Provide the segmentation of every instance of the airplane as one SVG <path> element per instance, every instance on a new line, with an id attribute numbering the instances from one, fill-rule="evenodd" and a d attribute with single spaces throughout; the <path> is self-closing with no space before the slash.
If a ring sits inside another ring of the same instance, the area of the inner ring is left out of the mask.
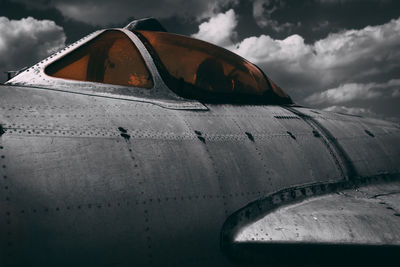
<path id="1" fill-rule="evenodd" d="M 0 266 L 192 266 L 319 265 L 382 262 L 398 259 L 400 244 L 400 127 L 397 123 L 345 114 L 324 111 L 298 105 L 256 65 L 229 51 L 206 42 L 168 32 L 156 19 L 148 18 L 131 22 L 126 27 L 99 30 L 64 48 L 15 76 L 0 86 Z"/>

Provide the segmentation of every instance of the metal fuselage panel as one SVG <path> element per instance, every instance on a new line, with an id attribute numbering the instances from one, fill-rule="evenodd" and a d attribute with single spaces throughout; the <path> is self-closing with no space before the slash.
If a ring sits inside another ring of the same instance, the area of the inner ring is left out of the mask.
<path id="1" fill-rule="evenodd" d="M 303 108 L 299 108 L 298 110 L 308 115 L 312 116 L 315 120 L 332 134 L 340 145 L 345 151 L 354 166 L 357 175 L 361 177 L 373 176 L 379 174 L 391 174 L 400 172 L 400 144 L 399 137 L 400 125 L 376 119 L 369 119 L 348 115 L 343 115 L 317 111 L 321 114 L 316 114 L 314 110 Z"/>
<path id="2" fill-rule="evenodd" d="M 170 110 L 151 104 L 30 88 L 1 86 L 0 91 L 0 123 L 5 131 L 0 138 L 1 190 L 0 208 L 3 212 L 0 224 L 1 254 L 2 264 L 71 266 L 69 265 L 124 266 L 135 264 L 162 265 L 189 264 L 193 265 L 230 264 L 220 251 L 220 234 L 222 225 L 230 215 L 249 203 L 285 188 L 309 184 L 334 182 L 348 179 L 345 164 L 335 145 L 328 144 L 321 126 L 337 138 L 337 142 L 351 160 L 358 175 L 372 176 L 380 174 L 394 174 L 399 172 L 399 127 L 393 124 L 343 115 L 319 112 L 302 108 L 295 109 L 309 115 L 321 128 L 315 127 L 288 109 L 278 106 L 208 105 L 209 111 Z"/>

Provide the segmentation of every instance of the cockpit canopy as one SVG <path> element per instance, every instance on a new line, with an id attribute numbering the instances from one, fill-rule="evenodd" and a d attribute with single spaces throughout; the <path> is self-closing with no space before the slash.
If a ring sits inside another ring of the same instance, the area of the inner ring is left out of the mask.
<path id="1" fill-rule="evenodd" d="M 209 43 L 184 36 L 165 32 L 129 28 L 122 31 L 117 29 L 105 30 L 97 36 L 51 63 L 45 67 L 44 73 L 49 76 L 62 79 L 122 86 L 129 88 L 137 88 L 152 90 L 156 86 L 154 80 L 155 71 L 169 89 L 179 96 L 188 99 L 199 100 L 203 102 L 246 103 L 292 103 L 290 97 L 267 77 L 258 67 L 241 57 L 227 50 Z M 134 45 L 133 39 L 126 34 L 128 30 L 138 38 L 151 56 L 157 70 L 149 68 L 149 63 L 143 58 L 143 52 Z"/>
<path id="2" fill-rule="evenodd" d="M 146 46 L 156 60 L 158 69 L 169 87 L 178 94 L 187 98 L 218 101 L 219 100 L 241 101 L 246 99 L 261 100 L 268 98 L 275 101 L 279 99 L 282 101 L 289 100 L 289 96 L 264 75 L 260 69 L 251 63 L 237 55 L 227 50 L 209 43 L 184 36 L 164 32 L 144 31 L 137 31 L 136 33 Z"/>

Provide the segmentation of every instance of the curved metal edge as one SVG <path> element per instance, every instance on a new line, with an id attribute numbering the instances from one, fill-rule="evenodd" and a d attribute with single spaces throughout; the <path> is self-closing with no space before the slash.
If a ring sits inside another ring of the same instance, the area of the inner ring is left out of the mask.
<path id="1" fill-rule="evenodd" d="M 39 89 L 51 90 L 86 95 L 149 103 L 157 105 L 164 108 L 180 110 L 208 110 L 208 108 L 196 100 L 189 100 L 179 97 L 167 87 L 160 76 L 152 58 L 137 36 L 128 30 L 117 28 L 96 31 L 55 53 L 27 69 L 5 83 L 7 85 L 26 87 L 33 87 Z M 69 80 L 50 76 L 45 73 L 46 67 L 86 43 L 108 30 L 117 30 L 122 32 L 127 35 L 139 50 L 154 79 L 154 85 L 152 89 L 148 89 L 107 84 Z"/>
<path id="2" fill-rule="evenodd" d="M 221 229 L 220 236 L 220 249 L 230 258 L 235 252 L 233 249 L 234 239 L 237 233 L 244 227 L 248 225 L 281 207 L 298 203 L 304 200 L 315 197 L 339 192 L 346 189 L 357 188 L 368 185 L 393 181 L 398 181 L 400 178 L 400 173 L 396 173 L 394 174 L 385 174 L 369 177 L 365 177 L 354 180 L 342 180 L 337 182 L 327 183 L 318 183 L 282 189 L 263 198 L 250 203 L 232 214 L 226 219 Z"/>
<path id="3" fill-rule="evenodd" d="M 338 167 L 340 171 L 343 178 L 349 180 L 358 179 L 359 175 L 353 163 L 343 147 L 339 143 L 329 130 L 324 127 L 324 126 L 311 116 L 305 114 L 294 107 L 283 106 L 283 108 L 296 115 L 300 118 L 314 130 L 316 130 L 322 134 L 322 138 L 323 142 L 328 150 L 332 156 L 335 163 Z"/>

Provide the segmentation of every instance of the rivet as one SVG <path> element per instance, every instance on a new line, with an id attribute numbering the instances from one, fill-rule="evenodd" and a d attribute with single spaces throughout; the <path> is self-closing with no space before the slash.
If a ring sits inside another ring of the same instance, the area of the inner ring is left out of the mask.
<path id="1" fill-rule="evenodd" d="M 292 139 L 296 140 L 296 137 L 289 131 L 287 131 L 287 133 Z"/>
<path id="2" fill-rule="evenodd" d="M 365 130 L 365 133 L 370 136 L 373 137 L 375 137 L 373 133 L 368 130 Z"/>
<path id="3" fill-rule="evenodd" d="M 245 132 L 246 135 L 250 141 L 254 142 L 255 140 L 254 141 L 254 136 L 250 133 L 249 132 Z"/>

